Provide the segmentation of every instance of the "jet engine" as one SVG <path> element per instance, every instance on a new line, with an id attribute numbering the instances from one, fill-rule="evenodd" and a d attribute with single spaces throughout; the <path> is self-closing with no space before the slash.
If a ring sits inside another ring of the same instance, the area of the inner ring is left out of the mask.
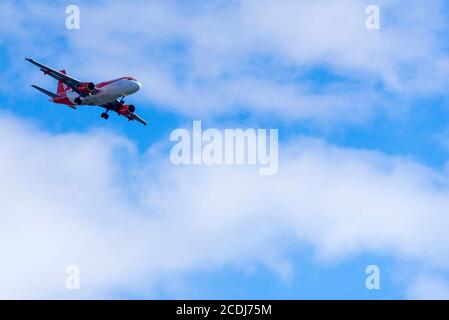
<path id="1" fill-rule="evenodd" d="M 123 104 L 118 111 L 119 114 L 123 116 L 127 116 L 135 112 L 136 109 L 134 105 L 130 104 L 130 105 Z"/>
<path id="2" fill-rule="evenodd" d="M 77 89 L 80 93 L 86 95 L 94 91 L 95 89 L 95 84 L 91 82 L 84 82 L 80 84 Z"/>

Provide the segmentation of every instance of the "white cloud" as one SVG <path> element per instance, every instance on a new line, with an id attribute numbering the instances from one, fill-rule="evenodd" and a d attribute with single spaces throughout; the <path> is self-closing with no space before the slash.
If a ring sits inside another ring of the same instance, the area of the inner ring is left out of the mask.
<path id="1" fill-rule="evenodd" d="M 407 290 L 407 298 L 414 300 L 449 300 L 449 284 L 445 280 L 438 277 L 432 276 L 420 276 L 411 284 Z"/>
<path id="2" fill-rule="evenodd" d="M 1 116 L 0 121 L 0 207 L 1 297 L 41 298 L 52 297 L 106 297 L 117 290 L 145 296 L 166 277 L 181 276 L 191 271 L 213 270 L 225 265 L 265 264 L 287 281 L 294 273 L 289 264 L 288 250 L 293 241 L 312 246 L 318 258 L 327 260 L 366 252 L 379 253 L 401 259 L 409 259 L 442 269 L 449 268 L 448 214 L 449 200 L 446 176 L 410 161 L 369 152 L 337 148 L 320 142 L 301 139 L 281 147 L 280 172 L 274 177 L 260 177 L 254 167 L 175 167 L 170 164 L 168 155 L 152 149 L 144 155 L 137 154 L 132 143 L 111 133 L 96 131 L 83 134 L 51 135 L 11 117 Z M 66 265 L 80 265 L 82 291 L 74 293 L 64 288 Z"/>
<path id="3" fill-rule="evenodd" d="M 372 2 L 357 0 L 332 1 L 252 0 L 230 2 L 196 3 L 187 6 L 175 1 L 138 1 L 132 6 L 118 2 L 91 4 L 81 4 L 81 31 L 64 31 L 65 12 L 63 6 L 30 4 L 24 5 L 6 5 L 2 20 L 9 21 L 11 16 L 22 17 L 12 22 L 15 30 L 22 30 L 10 42 L 16 45 L 11 54 L 26 53 L 45 60 L 48 64 L 63 66 L 80 77 L 101 80 L 129 73 L 135 74 L 143 81 L 145 100 L 181 114 L 208 116 L 235 113 L 243 109 L 257 114 L 278 116 L 284 119 L 363 119 L 373 108 L 387 105 L 385 96 L 375 88 L 381 85 L 391 94 L 388 98 L 407 98 L 422 94 L 446 92 L 449 63 L 445 52 L 446 42 L 440 37 L 449 29 L 442 13 L 443 1 L 434 1 L 430 4 L 405 1 L 378 1 L 381 11 L 381 31 L 370 31 L 365 28 L 365 7 Z M 317 67 L 328 71 L 345 81 L 313 82 L 307 76 L 309 71 Z M 67 42 L 54 52 L 55 39 L 63 39 Z M 37 28 L 27 29 L 29 25 L 42 25 L 42 29 Z M 56 34 L 50 34 L 41 30 L 53 30 Z"/>
<path id="4" fill-rule="evenodd" d="M 96 131 L 55 136 L 14 118 L 1 115 L 0 120 L 0 276 L 0 297 L 106 297 L 116 290 L 131 290 L 144 297 L 162 279 L 190 271 L 210 270 L 227 264 L 264 263 L 288 281 L 294 272 L 289 262 L 286 244 L 296 240 L 314 247 L 317 257 L 327 260 L 365 252 L 388 254 L 399 259 L 410 259 L 445 271 L 449 266 L 447 173 L 434 171 L 407 159 L 388 157 L 379 153 L 338 148 L 319 141 L 299 139 L 281 146 L 280 171 L 275 177 L 258 177 L 256 169 L 244 167 L 173 167 L 168 162 L 168 156 L 158 150 L 150 150 L 144 155 L 138 154 L 132 142 L 111 132 Z M 64 31 L 65 7 L 61 5 L 1 3 L 0 8 L 0 41 L 7 49 L 5 55 L 12 64 L 2 74 L 1 90 L 22 89 L 27 76 L 43 81 L 40 74 L 22 62 L 21 57 L 29 55 L 55 66 L 65 67 L 77 77 L 96 80 L 133 73 L 144 81 L 143 102 L 155 102 L 177 113 L 205 117 L 245 111 L 288 119 L 360 119 L 376 105 L 385 105 L 385 95 L 373 88 L 381 83 L 389 94 L 406 97 L 442 91 L 447 87 L 448 63 L 440 33 L 448 28 L 440 12 L 443 1 L 410 4 L 404 1 L 381 1 L 382 27 L 381 32 L 369 32 L 364 28 L 365 2 L 352 0 L 338 1 L 261 1 L 215 2 L 207 5 L 195 3 L 191 8 L 172 1 L 144 2 L 131 6 L 118 3 L 81 4 L 81 31 Z M 417 279 L 409 288 L 410 297 L 422 297 L 427 290 L 446 296 L 447 286 L 433 279 Z M 81 293 L 65 291 L 65 266 L 73 264 L 81 266 Z M 305 76 L 315 67 L 322 67 L 345 80 L 319 85 Z"/>

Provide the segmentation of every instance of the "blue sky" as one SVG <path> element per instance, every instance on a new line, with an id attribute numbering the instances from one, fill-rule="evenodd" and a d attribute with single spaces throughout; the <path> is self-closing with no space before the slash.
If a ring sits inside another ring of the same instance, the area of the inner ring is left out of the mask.
<path id="1" fill-rule="evenodd" d="M 449 188 L 447 181 L 449 58 L 447 52 L 447 6 L 444 1 L 435 1 L 430 5 L 415 1 L 276 1 L 192 1 L 188 6 L 180 1 L 136 1 L 131 5 L 120 2 L 4 1 L 0 5 L 0 148 L 1 204 L 1 274 L 18 281 L 0 280 L 0 297 L 63 298 L 117 298 L 368 299 L 449 298 L 449 247 L 447 243 Z M 204 128 L 277 128 L 279 132 L 279 173 L 271 178 L 257 176 L 251 168 L 195 167 L 175 167 L 169 162 L 170 132 L 179 127 L 190 128 L 193 120 L 201 120 Z M 55 92 L 57 83 L 23 60 L 25 55 L 62 70 L 81 80 L 97 82 L 132 74 L 142 82 L 142 90 L 127 99 L 150 124 L 146 128 L 113 115 L 106 123 L 97 108 L 71 109 L 52 104 L 29 84 L 36 84 Z M 71 291 L 64 289 L 64 267 L 70 263 L 81 266 L 81 291 Z M 65 29 L 65 7 L 70 4 L 77 4 L 81 10 L 79 31 Z M 371 4 L 380 6 L 381 30 L 367 30 L 365 7 Z M 366 266 L 378 265 L 381 272 L 381 290 L 366 290 Z"/>

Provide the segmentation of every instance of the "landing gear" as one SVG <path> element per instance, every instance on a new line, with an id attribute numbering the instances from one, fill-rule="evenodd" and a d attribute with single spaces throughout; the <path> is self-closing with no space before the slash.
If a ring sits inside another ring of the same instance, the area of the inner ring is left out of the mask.
<path id="1" fill-rule="evenodd" d="M 76 97 L 74 100 L 74 101 L 77 105 L 81 105 L 82 103 L 82 99 L 80 97 Z"/>
<path id="2" fill-rule="evenodd" d="M 106 120 L 110 119 L 109 118 L 109 113 L 108 115 L 109 110 L 107 110 L 107 111 L 102 113 L 101 115 L 101 119 L 102 118 Z"/>
<path id="3" fill-rule="evenodd" d="M 122 99 L 118 102 L 123 105 L 124 103 L 125 94 L 122 94 L 121 98 Z"/>

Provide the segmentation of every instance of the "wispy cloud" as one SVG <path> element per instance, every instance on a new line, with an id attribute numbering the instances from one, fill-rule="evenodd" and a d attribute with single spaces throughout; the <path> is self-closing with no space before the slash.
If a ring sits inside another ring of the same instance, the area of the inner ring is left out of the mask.
<path id="1" fill-rule="evenodd" d="M 318 259 L 330 260 L 364 252 L 378 253 L 400 259 L 409 259 L 444 269 L 449 267 L 449 250 L 447 238 L 448 186 L 444 175 L 412 162 L 375 153 L 337 148 L 319 141 L 297 140 L 282 147 L 280 172 L 274 177 L 260 177 L 252 167 L 176 167 L 170 164 L 167 155 L 151 149 L 144 155 L 136 154 L 133 144 L 125 139 L 107 132 L 93 132 L 63 135 L 52 135 L 14 118 L 1 116 L 1 131 L 0 190 L 9 190 L 2 193 L 1 252 L 5 263 L 0 266 L 0 273 L 6 275 L 0 285 L 1 297 L 74 297 L 64 286 L 64 266 L 78 264 L 82 271 L 82 290 L 75 297 L 105 297 L 116 289 L 131 290 L 136 295 L 145 295 L 165 277 L 178 276 L 190 271 L 213 270 L 222 266 L 254 262 L 265 264 L 283 277 L 289 277 L 288 239 L 311 245 Z"/>
<path id="2" fill-rule="evenodd" d="M 435 276 L 420 276 L 411 284 L 407 290 L 407 296 L 409 299 L 420 300 L 445 300 L 449 299 L 449 285 L 445 280 Z"/>
<path id="3" fill-rule="evenodd" d="M 13 38 L 7 38 L 16 53 L 23 48 L 49 62 L 77 70 L 80 75 L 97 79 L 132 72 L 145 82 L 144 91 L 147 100 L 183 115 L 209 115 L 234 114 L 244 110 L 261 115 L 273 114 L 285 119 L 350 119 L 364 117 L 375 107 L 391 105 L 385 101 L 439 92 L 447 88 L 449 66 L 445 41 L 441 36 L 449 29 L 443 14 L 445 7 L 443 1 L 434 1 L 431 5 L 406 1 L 379 1 L 382 17 L 380 30 L 370 31 L 365 26 L 367 2 L 359 0 L 331 1 L 323 0 L 311 2 L 285 0 L 281 2 L 259 1 L 199 3 L 186 6 L 174 1 L 137 1 L 132 7 L 116 2 L 80 4 L 82 21 L 80 30 L 70 31 L 64 30 L 65 8 L 60 5 L 39 5 L 41 10 L 35 10 L 35 4 L 17 5 L 8 4 L 1 14 L 19 16 L 13 24 L 18 31 Z M 46 48 L 55 36 L 60 37 L 63 44 L 58 53 Z M 310 71 L 324 69 L 329 76 L 327 82 L 321 77 L 310 77 Z M 43 28 L 27 29 L 29 19 Z M 10 21 L 5 15 L 2 21 Z M 52 30 L 53 35 L 44 30 Z"/>
<path id="4" fill-rule="evenodd" d="M 272 177 L 261 177 L 249 167 L 175 167 L 168 162 L 169 156 L 158 145 L 166 146 L 168 139 L 152 146 L 143 154 L 139 153 L 133 141 L 108 131 L 95 131 L 52 134 L 14 117 L 0 114 L 0 199 L 1 207 L 0 242 L 1 266 L 0 297 L 74 297 L 64 287 L 65 267 L 71 264 L 79 265 L 82 273 L 82 290 L 76 297 L 108 297 L 116 288 L 144 297 L 162 279 L 226 265 L 253 262 L 264 263 L 288 281 L 294 272 L 289 264 L 288 243 L 303 243 L 312 247 L 319 261 L 328 261 L 366 252 L 424 264 L 430 269 L 447 270 L 449 266 L 448 227 L 449 192 L 446 172 L 429 168 L 406 158 L 385 156 L 382 152 L 338 147 L 320 140 L 295 137 L 281 142 L 279 173 Z M 357 121 L 392 103 L 429 95 L 446 95 L 448 72 L 446 41 L 442 39 L 447 30 L 444 1 L 425 3 L 402 1 L 378 1 L 382 14 L 381 31 L 370 31 L 365 28 L 365 1 L 261 1 L 195 2 L 188 6 L 176 1 L 138 1 L 132 6 L 118 2 L 81 3 L 81 30 L 65 31 L 65 4 L 1 2 L 0 7 L 0 38 L 2 59 L 0 91 L 9 94 L 23 89 L 37 73 L 26 72 L 22 57 L 30 55 L 56 67 L 67 68 L 76 77 L 96 81 L 132 73 L 144 82 L 142 103 L 172 111 L 176 115 L 205 119 L 248 112 L 258 121 L 274 119 L 282 123 L 303 119 Z M 419 297 L 428 285 L 440 296 L 445 296 L 447 287 L 437 279 L 417 278 L 410 282 L 409 297 Z"/>

